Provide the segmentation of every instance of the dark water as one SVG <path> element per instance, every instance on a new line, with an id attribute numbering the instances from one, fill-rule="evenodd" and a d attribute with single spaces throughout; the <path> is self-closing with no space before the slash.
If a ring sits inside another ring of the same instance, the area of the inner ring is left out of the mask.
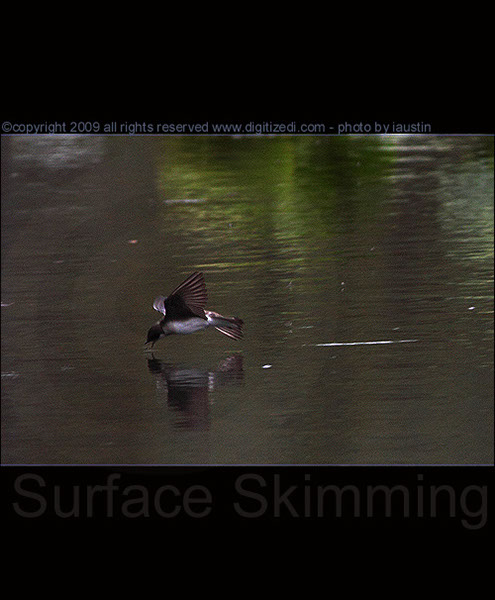
<path id="1" fill-rule="evenodd" d="M 193 137 L 2 137 L 2 459 L 8 463 L 493 463 L 493 138 L 483 137 Z M 245 340 L 236 343 L 213 330 L 189 336 L 172 336 L 158 343 L 154 355 L 142 352 L 147 329 L 159 316 L 152 308 L 153 297 L 169 292 L 195 269 L 205 272 L 210 309 L 245 319 Z"/>

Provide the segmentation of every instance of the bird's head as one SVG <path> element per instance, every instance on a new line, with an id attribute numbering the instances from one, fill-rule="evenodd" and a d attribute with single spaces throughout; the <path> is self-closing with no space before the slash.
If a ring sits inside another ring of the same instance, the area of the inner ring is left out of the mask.
<path id="1" fill-rule="evenodd" d="M 147 339 L 145 343 L 146 344 L 150 344 L 151 342 L 151 347 L 164 335 L 161 327 L 157 322 L 156 324 L 152 326 L 149 330 L 147 334 Z"/>

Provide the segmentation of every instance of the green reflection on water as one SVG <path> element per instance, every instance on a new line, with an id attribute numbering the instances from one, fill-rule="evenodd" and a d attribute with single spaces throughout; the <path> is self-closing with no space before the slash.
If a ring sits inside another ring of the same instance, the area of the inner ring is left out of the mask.
<path id="1" fill-rule="evenodd" d="M 374 217 L 384 192 L 388 187 L 387 176 L 393 165 L 393 153 L 381 151 L 386 145 L 383 139 L 346 137 L 330 138 L 301 137 L 253 138 L 236 139 L 220 137 L 184 138 L 164 139 L 158 167 L 160 193 L 164 201 L 176 201 L 181 207 L 175 207 L 179 221 L 184 221 L 188 228 L 198 232 L 220 230 L 226 221 L 230 227 L 240 228 L 244 236 L 250 237 L 257 232 L 271 233 L 279 239 L 311 238 L 331 235 L 340 227 Z"/>

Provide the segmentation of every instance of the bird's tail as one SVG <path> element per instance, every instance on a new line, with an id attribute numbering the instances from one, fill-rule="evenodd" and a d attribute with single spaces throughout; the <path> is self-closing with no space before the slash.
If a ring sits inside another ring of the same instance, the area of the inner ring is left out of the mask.
<path id="1" fill-rule="evenodd" d="M 243 324 L 243 320 L 238 317 L 225 317 L 212 311 L 205 311 L 208 321 L 221 333 L 233 339 L 240 340 L 243 336 L 242 328 Z"/>

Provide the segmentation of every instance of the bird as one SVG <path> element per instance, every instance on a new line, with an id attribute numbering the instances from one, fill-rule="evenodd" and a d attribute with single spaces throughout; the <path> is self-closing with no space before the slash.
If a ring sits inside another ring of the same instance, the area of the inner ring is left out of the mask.
<path id="1" fill-rule="evenodd" d="M 152 348 L 159 339 L 172 334 L 188 334 L 203 330 L 212 326 L 224 335 L 236 340 L 242 339 L 243 335 L 242 329 L 243 320 L 238 317 L 226 317 L 216 312 L 205 309 L 207 298 L 207 291 L 203 273 L 195 271 L 167 296 L 158 296 L 153 303 L 153 308 L 164 315 L 161 319 L 154 324 L 148 331 L 145 346 L 152 344 L 148 349 Z"/>

